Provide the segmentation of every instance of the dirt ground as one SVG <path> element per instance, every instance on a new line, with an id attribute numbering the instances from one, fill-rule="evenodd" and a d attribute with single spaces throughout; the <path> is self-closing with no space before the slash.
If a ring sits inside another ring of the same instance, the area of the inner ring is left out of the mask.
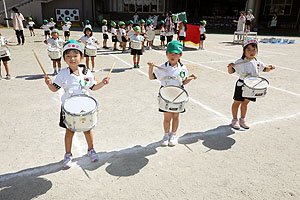
<path id="1" fill-rule="evenodd" d="M 74 157 L 73 167 L 67 170 L 62 170 L 62 161 L 64 154 L 64 130 L 58 126 L 60 107 L 60 96 L 62 92 L 52 93 L 44 83 L 42 72 L 30 49 L 35 49 L 45 69 L 50 75 L 53 71 L 47 53 L 47 46 L 42 43 L 44 38 L 41 30 L 36 30 L 37 35 L 33 38 L 25 30 L 26 40 L 25 45 L 17 46 L 13 29 L 1 29 L 1 34 L 12 42 L 10 48 L 12 56 L 9 65 L 11 70 L 12 80 L 0 80 L 0 196 L 0 200 L 33 199 L 184 199 L 206 200 L 210 199 L 267 200 L 300 199 L 300 150 L 300 75 L 299 38 L 284 38 L 295 39 L 297 44 L 282 45 L 268 44 L 260 44 L 257 58 L 267 64 L 274 64 L 277 70 L 261 74 L 271 82 L 266 96 L 249 105 L 247 119 L 251 127 L 249 131 L 238 131 L 230 129 L 233 90 L 237 77 L 227 73 L 227 64 L 240 58 L 242 53 L 241 45 L 232 44 L 232 35 L 207 34 L 204 51 L 199 51 L 189 43 L 183 52 L 182 63 L 186 65 L 190 73 L 194 73 L 199 77 L 185 87 L 190 96 L 190 100 L 186 105 L 186 112 L 180 115 L 179 144 L 174 147 L 161 147 L 159 142 L 163 136 L 162 114 L 158 112 L 157 97 L 159 83 L 148 79 L 146 62 L 151 61 L 157 64 L 166 62 L 165 51 L 156 49 L 146 51 L 142 57 L 140 69 L 132 69 L 132 57 L 129 53 L 123 54 L 119 51 L 99 49 L 96 59 L 96 76 L 101 80 L 115 61 L 116 67 L 111 76 L 111 83 L 100 90 L 90 94 L 100 102 L 98 125 L 94 130 L 94 141 L 100 160 L 92 164 L 86 154 L 87 148 L 83 133 L 76 133 L 73 142 L 72 152 Z M 71 39 L 78 39 L 83 33 L 72 31 Z M 97 32 L 93 34 L 102 42 L 102 34 Z M 2 76 L 6 76 L 3 65 L 1 65 Z M 160 44 L 158 36 L 153 45 Z M 111 39 L 108 46 L 112 47 Z"/>

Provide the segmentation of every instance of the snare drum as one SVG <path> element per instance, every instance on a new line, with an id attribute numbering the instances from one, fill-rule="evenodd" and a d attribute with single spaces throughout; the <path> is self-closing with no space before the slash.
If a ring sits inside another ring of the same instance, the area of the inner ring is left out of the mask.
<path id="1" fill-rule="evenodd" d="M 92 97 L 85 95 L 75 95 L 65 100 L 65 101 L 62 106 L 62 110 L 64 118 L 64 122 L 67 128 L 73 131 L 86 131 L 90 130 L 95 127 L 97 123 L 98 113 L 98 104 L 96 100 Z"/>
<path id="2" fill-rule="evenodd" d="M 158 99 L 159 104 L 159 108 L 164 111 L 169 112 L 182 112 L 184 111 L 185 103 L 187 103 L 189 98 L 188 94 L 186 90 L 180 87 L 176 86 L 166 86 L 160 88 Z"/>
<path id="3" fill-rule="evenodd" d="M 140 41 L 135 40 L 131 41 L 131 48 L 137 50 L 141 50 L 142 48 L 142 42 Z"/>
<path id="4" fill-rule="evenodd" d="M 50 58 L 51 59 L 60 59 L 62 56 L 62 52 L 60 48 L 49 48 L 48 51 L 48 55 Z"/>
<path id="5" fill-rule="evenodd" d="M 268 80 L 262 77 L 254 76 L 249 76 L 245 78 L 244 83 L 242 88 L 243 92 L 242 91 L 242 96 L 248 98 L 253 98 L 264 97 L 266 94 L 269 84 Z"/>
<path id="6" fill-rule="evenodd" d="M 0 58 L 10 56 L 10 52 L 8 48 L 6 47 L 0 47 Z"/>
<path id="7" fill-rule="evenodd" d="M 93 45 L 86 45 L 85 48 L 85 54 L 90 57 L 95 57 L 97 53 L 97 47 Z"/>

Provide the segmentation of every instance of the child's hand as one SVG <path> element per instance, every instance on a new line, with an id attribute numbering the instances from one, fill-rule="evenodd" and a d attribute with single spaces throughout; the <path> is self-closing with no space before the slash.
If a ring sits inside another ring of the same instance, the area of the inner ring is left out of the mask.
<path id="1" fill-rule="evenodd" d="M 227 67 L 230 68 L 228 67 L 233 68 L 235 64 L 233 63 L 229 63 Z"/>
<path id="2" fill-rule="evenodd" d="M 109 83 L 110 77 L 105 77 L 102 81 L 104 85 L 110 84 Z"/>
<path id="3" fill-rule="evenodd" d="M 275 68 L 275 66 L 271 65 L 268 66 L 270 70 L 274 70 Z"/>
<path id="4" fill-rule="evenodd" d="M 197 76 L 193 74 L 189 76 L 188 79 L 197 79 Z"/>
<path id="5" fill-rule="evenodd" d="M 43 77 L 45 78 L 45 81 L 46 85 L 51 85 L 52 83 L 51 79 L 47 76 Z"/>
<path id="6" fill-rule="evenodd" d="M 146 63 L 148 64 L 150 69 L 153 69 L 154 65 L 154 64 L 155 63 L 151 62 Z"/>

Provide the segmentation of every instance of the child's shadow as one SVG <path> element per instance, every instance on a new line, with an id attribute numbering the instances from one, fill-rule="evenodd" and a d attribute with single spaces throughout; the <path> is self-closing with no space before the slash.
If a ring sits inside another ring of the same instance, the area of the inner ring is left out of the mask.
<path id="1" fill-rule="evenodd" d="M 231 128 L 231 127 L 227 125 L 225 125 L 203 132 L 195 132 L 187 133 L 181 137 L 179 139 L 179 143 L 182 144 L 192 144 L 200 141 L 204 141 L 201 143 L 208 148 L 210 149 L 207 151 L 214 150 L 220 150 L 218 151 L 226 150 L 230 149 L 235 143 L 235 140 L 229 137 L 228 136 L 235 133 Z"/>
<path id="2" fill-rule="evenodd" d="M 17 76 L 14 78 L 19 79 L 25 78 L 23 79 L 27 80 L 33 80 L 44 79 L 44 74 L 36 74 L 34 75 L 27 75 Z M 55 76 L 52 74 L 48 74 L 48 76 Z"/>

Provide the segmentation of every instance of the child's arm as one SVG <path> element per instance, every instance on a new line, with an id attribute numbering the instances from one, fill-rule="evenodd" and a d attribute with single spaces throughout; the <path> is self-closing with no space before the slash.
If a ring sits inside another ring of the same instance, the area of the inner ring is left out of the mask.
<path id="1" fill-rule="evenodd" d="M 51 79 L 47 76 L 43 77 L 45 78 L 45 82 L 49 89 L 53 92 L 57 92 L 59 89 L 55 87 L 52 83 Z"/>
<path id="2" fill-rule="evenodd" d="M 187 76 L 189 77 L 184 80 L 186 81 L 183 81 L 183 85 L 184 85 L 188 84 L 191 80 L 196 79 L 197 79 L 197 76 L 193 74 L 189 76 Z"/>
<path id="3" fill-rule="evenodd" d="M 153 62 L 149 62 L 147 63 L 149 66 L 148 75 L 150 80 L 154 80 L 155 79 L 153 71 L 154 66 Z"/>
<path id="4" fill-rule="evenodd" d="M 236 71 L 232 68 L 234 67 L 234 63 L 229 63 L 231 64 L 228 64 L 227 68 L 228 66 L 228 73 L 231 74 L 232 74 Z"/>
<path id="5" fill-rule="evenodd" d="M 270 72 L 270 71 L 275 69 L 275 66 L 271 65 L 267 66 L 266 66 L 263 71 L 266 72 Z"/>
<path id="6" fill-rule="evenodd" d="M 92 89 L 94 91 L 101 89 L 103 86 L 109 84 L 110 77 L 105 77 L 101 82 L 93 86 Z"/>

